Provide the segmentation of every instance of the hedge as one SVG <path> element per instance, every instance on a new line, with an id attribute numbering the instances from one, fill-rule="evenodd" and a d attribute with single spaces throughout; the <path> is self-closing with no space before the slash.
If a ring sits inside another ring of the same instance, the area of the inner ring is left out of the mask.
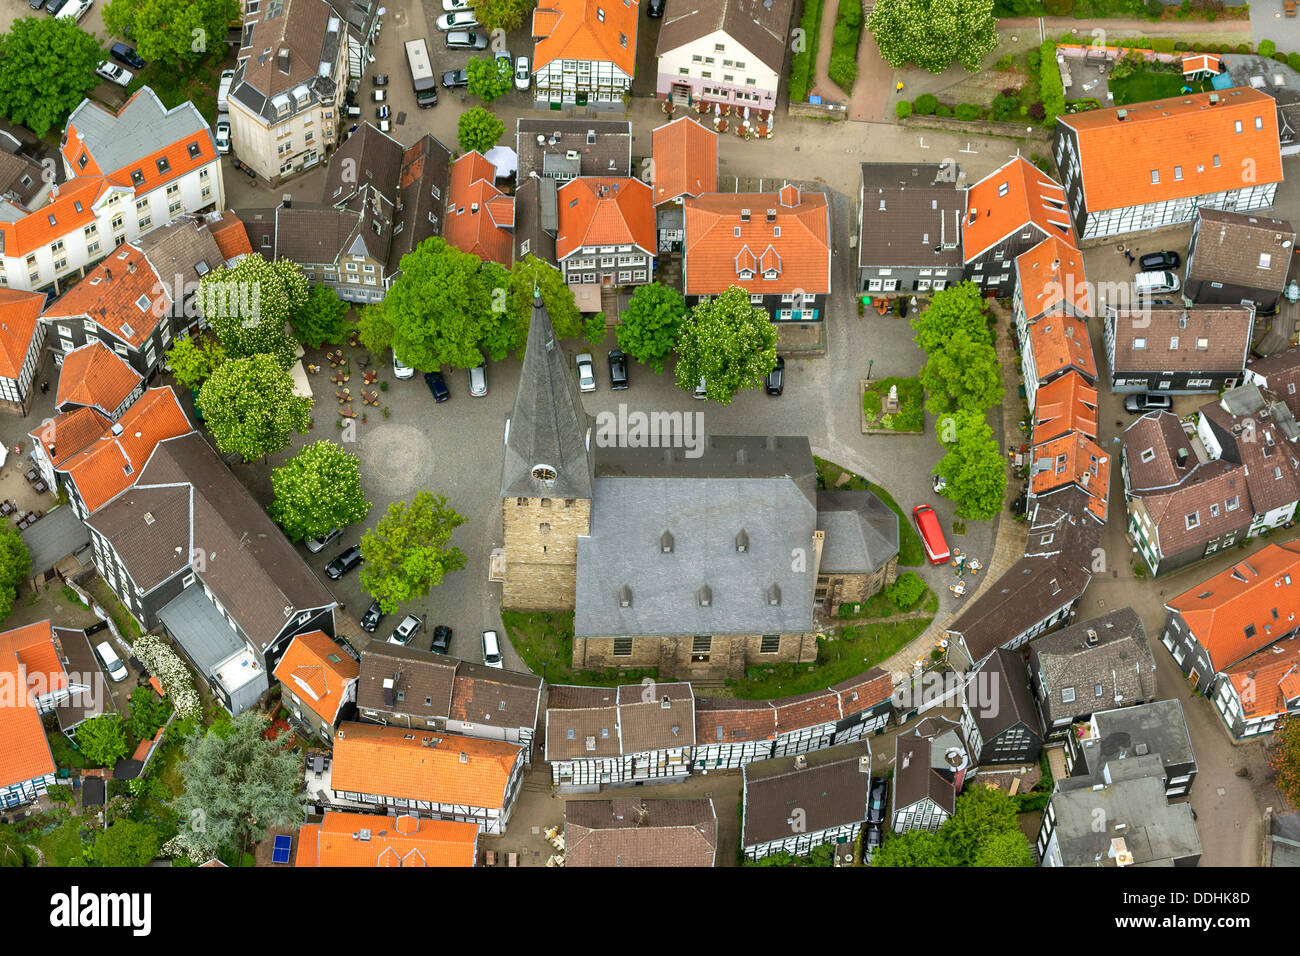
<path id="1" fill-rule="evenodd" d="M 862 11 L 861 0 L 839 0 L 837 17 L 833 33 L 833 49 L 828 68 L 828 77 L 838 86 L 847 93 L 851 93 L 857 74 L 857 56 L 862 24 Z"/>
<path id="2" fill-rule="evenodd" d="M 920 115 L 933 115 L 938 104 L 937 97 L 932 94 L 927 93 L 917 97 L 913 104 L 916 113 Z"/>
<path id="3" fill-rule="evenodd" d="M 806 0 L 799 26 L 803 30 L 804 50 L 793 55 L 791 61 L 789 88 L 791 102 L 806 102 L 816 60 L 823 4 L 824 0 Z"/>
<path id="4" fill-rule="evenodd" d="M 900 100 L 896 106 L 896 114 L 899 119 L 907 118 L 913 113 L 913 107 L 911 102 L 906 100 Z"/>
<path id="5" fill-rule="evenodd" d="M 1045 110 L 1045 123 L 1048 128 L 1055 128 L 1057 116 L 1065 112 L 1065 94 L 1056 57 L 1056 43 L 1050 39 L 1040 45 L 1040 94 Z"/>
<path id="6" fill-rule="evenodd" d="M 1258 46 L 1258 53 L 1261 57 L 1272 58 L 1276 52 L 1276 45 L 1273 41 L 1265 39 L 1260 42 Z"/>
<path id="7" fill-rule="evenodd" d="M 979 118 L 982 112 L 981 108 L 975 104 L 965 103 L 961 103 L 955 109 L 955 115 L 957 119 L 965 121 L 971 121 Z"/>

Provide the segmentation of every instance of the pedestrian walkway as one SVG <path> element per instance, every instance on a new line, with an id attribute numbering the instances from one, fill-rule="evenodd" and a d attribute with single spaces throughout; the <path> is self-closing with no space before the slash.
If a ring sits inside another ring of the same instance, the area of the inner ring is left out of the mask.
<path id="1" fill-rule="evenodd" d="M 846 100 L 846 93 L 829 78 L 828 69 L 833 46 L 833 36 L 838 4 L 838 0 L 823 0 L 823 7 L 813 79 L 810 94 L 821 96 L 824 101 L 839 102 Z"/>

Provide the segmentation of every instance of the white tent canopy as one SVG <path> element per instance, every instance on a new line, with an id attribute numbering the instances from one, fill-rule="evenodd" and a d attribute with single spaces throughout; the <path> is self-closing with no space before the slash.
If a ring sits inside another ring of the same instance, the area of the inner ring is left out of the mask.
<path id="1" fill-rule="evenodd" d="M 485 158 L 494 164 L 496 179 L 506 178 L 516 173 L 518 169 L 518 158 L 516 153 L 513 149 L 503 146 L 495 146 L 485 154 Z"/>

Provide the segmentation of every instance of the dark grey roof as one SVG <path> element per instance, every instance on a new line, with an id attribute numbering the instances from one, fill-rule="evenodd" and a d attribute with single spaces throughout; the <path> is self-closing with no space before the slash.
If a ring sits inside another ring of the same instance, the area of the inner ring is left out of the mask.
<path id="1" fill-rule="evenodd" d="M 794 831 L 791 823 L 795 810 L 802 810 L 803 832 L 814 833 L 830 828 L 865 821 L 871 764 L 869 742 L 864 739 L 856 742 L 799 755 L 747 763 L 744 767 L 743 818 L 742 846 L 754 846 L 789 837 Z"/>
<path id="2" fill-rule="evenodd" d="M 544 175 L 547 155 L 562 159 L 571 151 L 578 153 L 579 175 L 631 177 L 631 125 L 630 121 L 582 119 L 564 119 L 548 117 L 539 119 L 521 118 L 516 121 L 516 149 L 518 156 L 517 181 L 521 183 L 535 171 L 539 177 Z M 543 137 L 543 143 L 538 143 L 538 136 Z"/>
<path id="3" fill-rule="evenodd" d="M 30 575 L 37 576 L 50 569 L 67 556 L 83 551 L 90 543 L 88 530 L 71 506 L 57 506 L 20 534 L 31 555 Z"/>
<path id="4" fill-rule="evenodd" d="M 692 438 L 700 445 L 689 449 L 684 438 L 679 447 L 663 448 L 633 447 L 617 442 L 600 448 L 596 471 L 597 477 L 684 478 L 695 479 L 712 478 L 727 479 L 788 477 L 795 481 L 810 504 L 816 505 L 816 473 L 808 439 L 803 436 L 771 436 L 705 435 Z"/>
<path id="5" fill-rule="evenodd" d="M 981 668 L 978 677 L 966 685 L 965 695 L 973 718 L 982 738 L 986 743 L 1017 724 L 1023 724 L 1034 733 L 1041 733 L 1041 721 L 1029 683 L 1029 674 L 1020 650 L 997 649 Z"/>
<path id="6" fill-rule="evenodd" d="M 412 647 L 391 644 L 381 640 L 372 640 L 361 654 L 360 669 L 357 691 L 357 706 L 363 709 L 402 713 L 424 718 L 447 717 L 450 711 L 456 660 Z M 383 682 L 388 679 L 393 680 L 392 701 L 386 700 Z"/>
<path id="7" fill-rule="evenodd" d="M 1046 683 L 1047 693 L 1043 706 L 1048 721 L 1092 712 L 1096 709 L 1149 700 L 1156 694 L 1155 664 L 1142 621 L 1133 608 L 1125 607 L 1037 638 L 1029 644 L 1033 671 Z M 1064 702 L 1060 693 L 1066 688 L 1074 689 L 1074 701 Z M 1102 697 L 1096 697 L 1095 687 L 1102 684 Z"/>
<path id="8" fill-rule="evenodd" d="M 1083 752 L 1090 772 L 1098 772 L 1103 764 L 1112 761 L 1149 755 L 1159 755 L 1165 768 L 1182 767 L 1196 762 L 1181 704 L 1176 698 L 1129 707 L 1125 707 L 1094 713 L 1092 721 L 1098 735 L 1083 742 Z"/>
<path id="9" fill-rule="evenodd" d="M 224 265 L 224 258 L 210 230 L 208 220 L 201 216 L 185 216 L 151 232 L 136 241 L 155 273 L 171 294 L 178 284 L 181 289 L 194 288 L 205 274 Z"/>
<path id="10" fill-rule="evenodd" d="M 683 0 L 676 0 L 668 9 L 660 28 L 656 56 L 662 56 L 680 47 L 718 32 L 723 33 L 777 74 L 782 72 L 794 0 L 713 0 L 709 3 L 688 3 Z M 740 52 L 729 46 L 726 53 L 733 55 Z"/>
<path id="11" fill-rule="evenodd" d="M 1186 281 L 1201 280 L 1279 292 L 1285 285 L 1294 251 L 1295 231 L 1290 222 L 1266 217 L 1201 207 L 1197 211 L 1195 243 L 1189 255 Z"/>
<path id="12" fill-rule="evenodd" d="M 1108 308 L 1107 331 L 1114 329 L 1114 353 L 1112 376 L 1118 378 L 1128 373 L 1219 373 L 1240 375 L 1249 354 L 1254 317 L 1254 307 L 1238 305 L 1194 305 L 1190 307 L 1153 307 L 1137 310 Z M 1177 347 L 1168 347 L 1176 340 Z M 1203 339 L 1205 347 L 1198 345 Z"/>
<path id="13" fill-rule="evenodd" d="M 192 544 L 191 533 L 192 491 L 187 484 L 170 484 L 159 486 L 137 485 L 129 489 L 90 516 L 86 523 L 110 542 L 127 569 L 134 584 L 148 592 L 185 569 Z"/>
<path id="14" fill-rule="evenodd" d="M 0 148 L 0 196 L 12 195 L 20 206 L 27 207 L 41 190 L 47 186 L 44 177 L 44 168 L 35 160 L 27 156 Z"/>
<path id="15" fill-rule="evenodd" d="M 861 185 L 860 198 L 859 267 L 883 266 L 952 267 L 962 268 L 961 226 L 965 207 L 965 190 L 958 187 L 962 174 L 957 163 L 865 163 L 860 165 Z"/>
<path id="16" fill-rule="evenodd" d="M 363 188 L 371 186 L 390 196 L 396 191 L 402 164 L 404 148 L 397 140 L 382 132 L 367 120 L 336 150 L 328 165 L 321 199 L 323 203 L 338 206 L 347 205 Z"/>
<path id="17" fill-rule="evenodd" d="M 922 718 L 914 727 L 896 737 L 892 812 L 896 814 L 927 797 L 951 815 L 955 808 L 957 774 L 968 770 L 974 763 L 957 722 L 940 716 Z"/>
<path id="18" fill-rule="evenodd" d="M 540 295 L 534 299 L 527 344 L 517 394 L 508 428 L 501 487 L 501 497 L 592 498 L 594 482 L 594 453 L 588 447 L 593 419 L 585 412 L 577 385 L 575 369 L 559 342 Z M 538 466 L 548 468 L 554 477 L 546 481 L 533 474 Z"/>
<path id="19" fill-rule="evenodd" d="M 212 677 L 218 665 L 241 650 L 244 645 L 222 615 L 205 595 L 201 586 L 196 584 L 188 587 L 159 611 L 158 615 L 171 635 L 181 643 L 186 653 L 206 677 Z"/>
<path id="20" fill-rule="evenodd" d="M 1300 813 L 1293 813 L 1273 816 L 1271 823 L 1271 841 L 1270 866 L 1279 867 L 1300 867 Z"/>
<path id="21" fill-rule="evenodd" d="M 442 143 L 430 135 L 425 135 L 404 152 L 396 193 L 390 195 L 400 207 L 393 212 L 394 221 L 386 268 L 390 277 L 400 272 L 400 259 L 427 238 L 442 235 L 442 214 L 448 195 L 451 160 L 451 153 Z"/>
<path id="22" fill-rule="evenodd" d="M 818 491 L 817 496 L 817 529 L 825 533 L 820 568 L 820 573 L 873 573 L 898 553 L 899 523 L 897 514 L 869 491 Z"/>
<path id="23" fill-rule="evenodd" d="M 270 124 L 279 117 L 274 102 L 283 96 L 289 100 L 291 117 L 300 111 L 292 94 L 300 89 L 306 92 L 308 106 L 333 102 L 338 92 L 332 71 L 347 29 L 337 17 L 345 16 L 351 21 L 364 9 L 363 22 L 378 15 L 374 4 L 357 4 L 342 0 L 338 12 L 325 0 L 275 0 L 252 21 L 251 37 L 241 50 L 244 59 L 237 67 L 229 94 Z"/>
<path id="24" fill-rule="evenodd" d="M 521 182 L 515 193 L 515 221 L 513 241 L 515 262 L 521 261 L 529 255 L 554 266 L 556 262 L 556 236 L 558 229 L 557 198 L 557 184 L 553 179 L 529 178 Z"/>
<path id="25" fill-rule="evenodd" d="M 264 207 L 260 208 L 245 208 L 234 211 L 235 216 L 243 223 L 253 251 L 270 260 L 275 258 L 276 223 L 277 207 Z"/>
<path id="26" fill-rule="evenodd" d="M 108 692 L 107 679 L 91 648 L 90 640 L 83 630 L 53 627 L 53 637 L 61 651 L 66 674 L 79 676 L 73 677 L 74 684 L 88 686 L 89 690 L 85 692 L 73 691 L 67 699 L 57 704 L 55 709 L 61 730 L 67 732 L 85 720 L 116 710 L 112 695 Z M 62 509 L 72 511 L 70 507 Z"/>
<path id="27" fill-rule="evenodd" d="M 549 688 L 546 722 L 545 755 L 547 760 L 595 759 L 667 749 L 690 749 L 695 743 L 694 697 L 690 683 L 677 682 L 649 685 L 623 685 L 618 688 L 555 686 Z"/>

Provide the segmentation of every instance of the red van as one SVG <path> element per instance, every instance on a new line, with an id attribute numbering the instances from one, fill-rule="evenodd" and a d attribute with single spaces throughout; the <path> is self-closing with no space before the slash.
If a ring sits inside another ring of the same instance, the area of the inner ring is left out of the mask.
<path id="1" fill-rule="evenodd" d="M 944 537 L 937 514 L 930 505 L 919 505 L 913 509 L 913 516 L 919 531 L 929 562 L 934 565 L 947 564 L 951 558 L 951 553 Z"/>

